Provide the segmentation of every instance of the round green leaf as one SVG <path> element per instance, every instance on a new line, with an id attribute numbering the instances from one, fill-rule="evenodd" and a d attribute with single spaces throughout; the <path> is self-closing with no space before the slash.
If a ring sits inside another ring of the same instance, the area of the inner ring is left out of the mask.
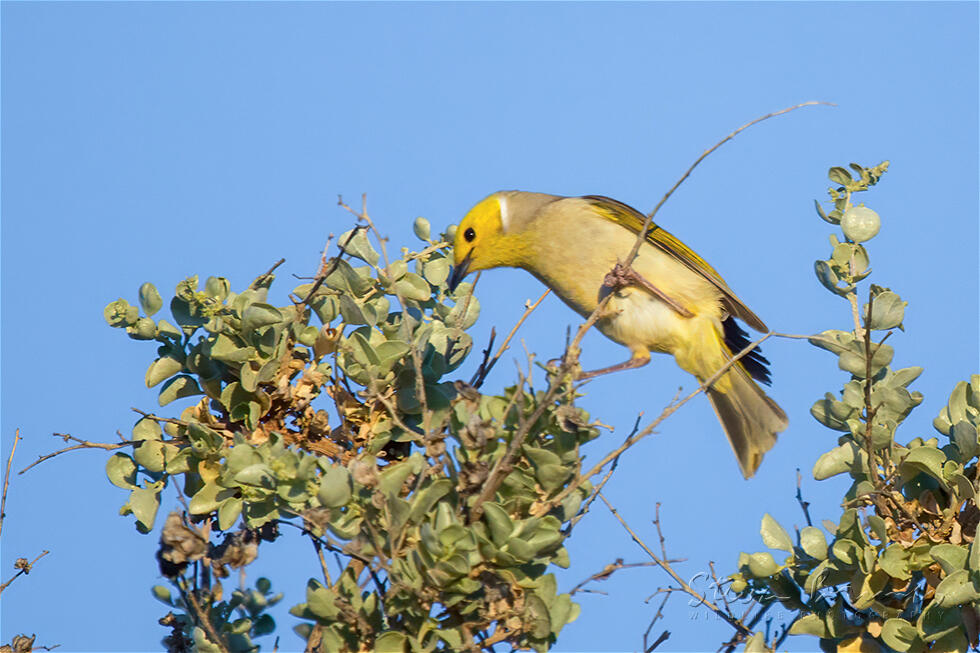
<path id="1" fill-rule="evenodd" d="M 111 483 L 121 488 L 130 490 L 137 489 L 136 478 L 137 467 L 133 459 L 125 453 L 118 452 L 109 458 L 106 464 L 106 474 Z"/>
<path id="2" fill-rule="evenodd" d="M 427 241 L 429 240 L 431 230 L 429 221 L 423 217 L 417 217 L 413 224 L 413 232 L 420 240 Z"/>
<path id="3" fill-rule="evenodd" d="M 158 399 L 159 405 L 164 406 L 179 398 L 203 394 L 196 380 L 188 375 L 180 375 L 171 379 L 161 388 Z"/>
<path id="4" fill-rule="evenodd" d="M 242 317 L 242 331 L 250 331 L 281 322 L 283 317 L 280 311 L 275 307 L 264 303 L 256 302 L 251 304 L 246 308 Z"/>
<path id="5" fill-rule="evenodd" d="M 828 548 L 824 534 L 820 529 L 810 526 L 806 526 L 800 532 L 800 537 L 801 547 L 805 553 L 818 560 L 822 560 L 826 559 Z"/>
<path id="6" fill-rule="evenodd" d="M 145 377 L 145 381 L 148 388 L 152 387 L 182 371 L 183 365 L 181 362 L 169 356 L 163 356 L 152 363 L 147 370 Z"/>
<path id="7" fill-rule="evenodd" d="M 918 634 L 914 626 L 904 619 L 898 618 L 891 618 L 884 622 L 881 634 L 882 641 L 888 646 L 896 651 L 903 652 L 908 651 L 912 645 L 918 638 Z"/>
<path id="8" fill-rule="evenodd" d="M 350 475 L 347 469 L 339 465 L 331 465 L 324 472 L 321 478 L 319 490 L 317 496 L 323 506 L 332 508 L 347 505 L 352 495 Z"/>
<path id="9" fill-rule="evenodd" d="M 145 315 L 150 317 L 160 310 L 163 304 L 162 299 L 158 291 L 152 283 L 147 282 L 141 285 L 139 292 L 139 301 Z"/>

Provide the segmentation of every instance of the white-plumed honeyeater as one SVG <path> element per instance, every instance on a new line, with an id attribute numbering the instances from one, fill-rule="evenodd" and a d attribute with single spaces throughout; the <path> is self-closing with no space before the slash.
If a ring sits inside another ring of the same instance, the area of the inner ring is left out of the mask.
<path id="1" fill-rule="evenodd" d="M 585 317 L 592 313 L 606 294 L 613 293 L 595 325 L 601 333 L 631 350 L 629 361 L 579 377 L 645 365 L 652 351 L 672 354 L 680 367 L 704 382 L 720 370 L 750 342 L 734 318 L 761 332 L 769 331 L 763 322 L 741 301 L 708 263 L 660 226 L 652 224 L 631 267 L 619 265 L 632 248 L 646 219 L 643 214 L 621 202 L 602 196 L 567 197 L 518 191 L 502 191 L 485 198 L 469 211 L 457 228 L 454 244 L 455 265 L 449 285 L 454 288 L 468 272 L 504 266 L 524 268 L 553 290 L 566 304 Z M 744 477 L 751 477 L 788 422 L 785 413 L 755 382 L 770 383 L 767 361 L 756 348 L 739 360 L 709 387 L 706 394 L 729 440 Z"/>

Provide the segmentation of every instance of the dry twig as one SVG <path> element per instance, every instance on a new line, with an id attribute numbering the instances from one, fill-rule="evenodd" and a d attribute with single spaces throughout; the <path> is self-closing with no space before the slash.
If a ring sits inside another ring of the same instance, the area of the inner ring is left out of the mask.
<path id="1" fill-rule="evenodd" d="M 18 428 L 15 431 L 15 438 L 7 460 L 4 476 L 2 495 L 2 499 L 0 499 L 0 533 L 2 533 L 2 528 L 5 517 L 5 507 L 9 483 L 10 470 L 14 454 L 21 437 Z"/>
<path id="2" fill-rule="evenodd" d="M 125 447 L 133 444 L 133 441 L 122 441 L 118 443 L 104 443 L 87 441 L 65 433 L 53 433 L 52 436 L 61 437 L 65 442 L 72 441 L 77 443 L 77 444 L 63 448 L 54 452 L 41 456 L 35 461 L 20 471 L 19 475 L 24 473 L 35 466 L 60 454 L 79 449 L 101 449 L 111 451 Z"/>

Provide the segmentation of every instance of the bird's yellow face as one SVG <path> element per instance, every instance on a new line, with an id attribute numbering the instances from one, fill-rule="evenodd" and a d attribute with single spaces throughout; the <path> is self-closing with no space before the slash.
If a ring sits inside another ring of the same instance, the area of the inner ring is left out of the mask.
<path id="1" fill-rule="evenodd" d="M 503 216 L 506 199 L 498 193 L 489 196 L 473 207 L 464 217 L 458 226 L 454 240 L 454 268 L 449 281 L 450 289 L 454 289 L 469 272 L 504 266 L 515 266 L 519 264 L 519 252 L 523 249 L 518 235 L 504 233 Z"/>

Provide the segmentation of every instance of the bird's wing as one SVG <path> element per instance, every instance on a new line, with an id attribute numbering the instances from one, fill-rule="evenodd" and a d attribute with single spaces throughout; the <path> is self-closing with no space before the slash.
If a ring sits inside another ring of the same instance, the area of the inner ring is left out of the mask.
<path id="1" fill-rule="evenodd" d="M 651 223 L 646 239 L 649 243 L 663 251 L 714 285 L 723 294 L 723 305 L 730 314 L 742 320 L 750 327 L 761 332 L 768 332 L 766 325 L 738 298 L 721 277 L 708 263 L 678 239 L 655 223 Z M 627 204 L 605 196 L 589 195 L 581 198 L 591 204 L 597 214 L 628 229 L 634 233 L 639 233 L 646 220 L 646 216 Z"/>

